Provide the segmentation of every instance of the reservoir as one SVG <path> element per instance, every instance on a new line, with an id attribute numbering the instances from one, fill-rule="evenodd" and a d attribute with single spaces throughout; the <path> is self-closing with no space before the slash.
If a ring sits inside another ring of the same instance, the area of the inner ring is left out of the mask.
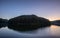
<path id="1" fill-rule="evenodd" d="M 0 28 L 0 38 L 10 38 L 8 37 L 15 38 L 33 38 L 46 37 L 60 37 L 60 26 L 53 25 L 49 26 L 51 27 L 41 28 L 31 31 L 27 31 L 23 32 L 11 29 L 10 29 L 7 27 Z"/>

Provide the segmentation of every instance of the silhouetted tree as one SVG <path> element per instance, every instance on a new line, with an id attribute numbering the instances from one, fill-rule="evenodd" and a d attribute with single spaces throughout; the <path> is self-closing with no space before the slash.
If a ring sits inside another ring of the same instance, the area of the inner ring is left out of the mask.
<path id="1" fill-rule="evenodd" d="M 20 16 L 13 18 L 8 21 L 8 25 L 9 23 L 8 27 L 11 28 L 22 30 L 24 31 L 29 30 L 33 30 L 39 28 L 46 27 L 50 26 L 50 21 L 44 18 L 36 16 L 37 15 L 23 15 L 21 16 Z"/>

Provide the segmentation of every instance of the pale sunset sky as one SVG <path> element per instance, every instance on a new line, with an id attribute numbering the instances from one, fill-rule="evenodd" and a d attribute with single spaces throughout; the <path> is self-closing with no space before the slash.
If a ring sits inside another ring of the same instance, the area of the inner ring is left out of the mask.
<path id="1" fill-rule="evenodd" d="M 17 16 L 24 15 L 29 15 L 34 14 L 40 17 L 43 17 L 48 19 L 52 21 L 53 20 L 60 20 L 60 1 L 58 0 L 53 1 L 55 0 L 0 0 L 0 18 L 9 19 Z"/>

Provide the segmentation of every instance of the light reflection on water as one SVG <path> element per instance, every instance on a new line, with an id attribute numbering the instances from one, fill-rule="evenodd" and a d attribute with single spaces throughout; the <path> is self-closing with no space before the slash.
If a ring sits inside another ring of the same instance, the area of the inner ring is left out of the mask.
<path id="1" fill-rule="evenodd" d="M 50 29 L 51 29 L 51 33 L 56 36 L 60 36 L 60 26 L 58 26 L 54 25 L 56 26 L 51 26 Z"/>
<path id="2" fill-rule="evenodd" d="M 45 28 L 41 29 L 38 29 L 33 31 L 21 32 L 16 31 L 11 29 L 6 28 L 8 27 L 2 28 L 0 30 L 0 37 L 8 37 L 6 36 L 15 37 L 34 37 L 47 36 L 60 36 L 60 27 L 58 26 L 53 25 L 50 27 Z"/>

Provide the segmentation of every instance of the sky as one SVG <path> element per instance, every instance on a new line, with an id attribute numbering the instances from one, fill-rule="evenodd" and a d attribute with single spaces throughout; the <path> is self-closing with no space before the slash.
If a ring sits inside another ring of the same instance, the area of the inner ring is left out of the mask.
<path id="1" fill-rule="evenodd" d="M 13 18 L 17 16 L 24 15 L 33 15 L 31 14 L 37 15 L 37 16 L 46 18 L 52 21 L 53 20 L 60 20 L 60 1 L 58 0 L 0 0 L 0 18 L 9 19 Z"/>

